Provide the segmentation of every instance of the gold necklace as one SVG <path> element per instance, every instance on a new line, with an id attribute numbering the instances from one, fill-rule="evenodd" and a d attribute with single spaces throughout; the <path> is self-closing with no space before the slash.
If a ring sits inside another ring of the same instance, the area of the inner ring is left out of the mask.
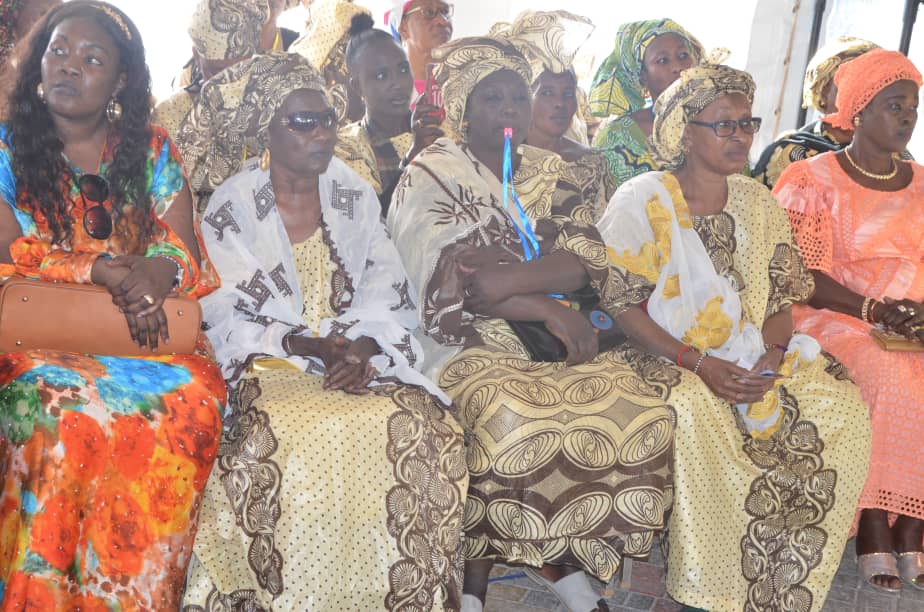
<path id="1" fill-rule="evenodd" d="M 844 147 L 844 151 L 846 158 L 852 167 L 865 176 L 874 180 L 885 181 L 892 179 L 897 175 L 899 167 L 898 166 L 894 159 L 891 159 L 892 163 L 892 172 L 885 174 L 876 174 L 868 171 L 859 166 L 853 159 L 850 154 L 848 148 Z"/>

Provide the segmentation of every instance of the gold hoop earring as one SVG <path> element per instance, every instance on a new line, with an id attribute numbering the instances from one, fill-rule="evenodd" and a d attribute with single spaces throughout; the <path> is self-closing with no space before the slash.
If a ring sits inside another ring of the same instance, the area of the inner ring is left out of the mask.
<path id="1" fill-rule="evenodd" d="M 45 102 L 45 93 L 43 83 L 39 82 L 36 88 L 36 93 L 39 100 L 44 104 Z"/>
<path id="2" fill-rule="evenodd" d="M 264 151 L 261 157 L 260 166 L 261 171 L 266 171 L 270 169 L 271 156 L 270 151 L 267 147 Z"/>
<path id="3" fill-rule="evenodd" d="M 123 112 L 122 106 L 114 96 L 107 105 L 106 110 L 106 116 L 109 122 L 114 124 L 121 120 Z"/>

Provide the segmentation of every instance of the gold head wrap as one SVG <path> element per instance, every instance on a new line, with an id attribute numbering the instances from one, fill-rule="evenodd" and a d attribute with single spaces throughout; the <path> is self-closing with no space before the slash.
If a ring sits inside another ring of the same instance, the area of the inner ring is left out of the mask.
<path id="1" fill-rule="evenodd" d="M 368 9 L 349 0 L 316 0 L 311 7 L 311 17 L 304 34 L 290 46 L 289 51 L 303 56 L 323 75 L 339 119 L 343 122 L 349 107 L 347 98 L 349 77 L 346 63 L 345 53 L 349 38 L 349 30 L 354 16 L 361 14 L 372 15 Z"/>
<path id="2" fill-rule="evenodd" d="M 560 74 L 572 70 L 574 60 L 580 48 L 588 39 L 596 27 L 589 19 L 563 10 L 552 11 L 551 12 L 527 10 L 518 15 L 512 23 L 499 22 L 491 28 L 489 36 L 513 44 L 529 62 L 534 79 L 538 77 L 546 69 L 555 74 Z"/>
<path id="3" fill-rule="evenodd" d="M 189 26 L 188 32 L 199 55 L 207 60 L 226 60 L 247 58 L 258 52 L 262 30 L 269 19 L 270 14 L 267 0 L 199 0 Z"/>
<path id="4" fill-rule="evenodd" d="M 816 52 L 809 63 L 805 75 L 803 93 L 803 108 L 812 107 L 823 114 L 830 111 L 824 107 L 823 91 L 833 79 L 840 65 L 873 49 L 880 48 L 876 44 L 866 40 L 847 36 L 841 36 L 829 42 Z"/>
<path id="5" fill-rule="evenodd" d="M 452 41 L 433 50 L 432 56 L 437 63 L 434 76 L 442 91 L 447 124 L 451 130 L 461 134 L 468 99 L 475 87 L 484 79 L 492 74 L 504 70 L 514 71 L 522 77 L 528 85 L 532 83 L 532 72 L 529 64 L 517 48 L 508 42 L 488 37 L 468 37 Z"/>
<path id="6" fill-rule="evenodd" d="M 191 119 L 183 125 L 176 140 L 187 166 L 193 191 L 197 193 L 208 193 L 215 190 L 223 181 L 239 171 L 245 159 L 261 155 L 266 148 L 269 125 L 278 110 L 292 92 L 302 89 L 316 90 L 327 96 L 322 78 L 315 68 L 304 58 L 299 55 L 282 52 L 268 52 L 243 61 L 221 72 L 206 82 L 191 113 Z"/>
<path id="7" fill-rule="evenodd" d="M 750 74 L 718 63 L 722 59 L 716 58 L 714 63 L 706 62 L 683 71 L 679 79 L 660 95 L 654 106 L 655 117 L 651 139 L 651 143 L 655 158 L 661 167 L 668 170 L 675 170 L 685 163 L 685 153 L 682 143 L 683 134 L 688 122 L 721 96 L 736 93 L 743 94 L 752 103 L 756 86 Z"/>

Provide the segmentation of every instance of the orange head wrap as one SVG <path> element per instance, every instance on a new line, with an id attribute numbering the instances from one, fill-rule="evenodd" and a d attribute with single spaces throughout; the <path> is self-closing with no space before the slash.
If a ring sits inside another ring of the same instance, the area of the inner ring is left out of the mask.
<path id="1" fill-rule="evenodd" d="M 838 90 L 836 100 L 837 112 L 826 115 L 824 121 L 837 128 L 853 131 L 853 118 L 859 114 L 877 94 L 890 85 L 901 80 L 911 80 L 920 88 L 922 84 L 922 76 L 911 61 L 900 52 L 881 49 L 874 49 L 840 66 L 834 78 L 834 82 Z"/>

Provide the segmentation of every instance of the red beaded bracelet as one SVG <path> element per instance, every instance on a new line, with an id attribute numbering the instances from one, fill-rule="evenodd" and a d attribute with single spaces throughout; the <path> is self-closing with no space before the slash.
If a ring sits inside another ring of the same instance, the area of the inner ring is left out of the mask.
<path id="1" fill-rule="evenodd" d="M 681 359 L 684 353 L 692 349 L 693 347 L 688 345 L 684 345 L 678 352 L 676 359 L 676 365 L 682 368 Z"/>

